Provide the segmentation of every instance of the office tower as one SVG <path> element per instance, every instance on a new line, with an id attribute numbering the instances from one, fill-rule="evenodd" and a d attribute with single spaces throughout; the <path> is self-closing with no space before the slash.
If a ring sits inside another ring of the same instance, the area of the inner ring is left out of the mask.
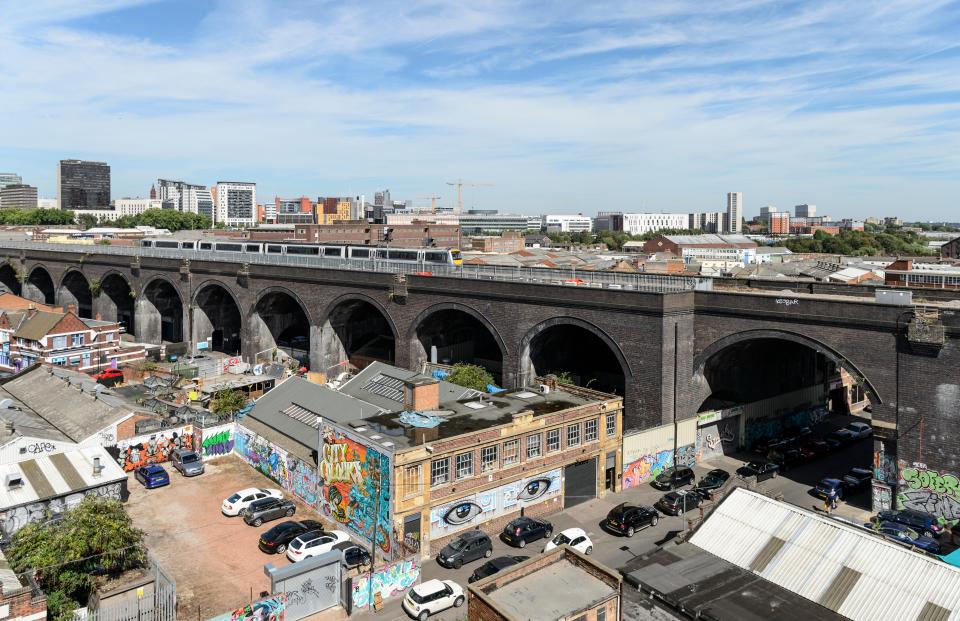
<path id="1" fill-rule="evenodd" d="M 36 187 L 24 184 L 10 184 L 0 188 L 0 208 L 7 209 L 11 208 L 22 209 L 33 209 L 37 208 L 38 202 L 38 195 Z"/>
<path id="2" fill-rule="evenodd" d="M 726 231 L 732 233 L 740 233 L 741 229 L 743 202 L 742 192 L 731 192 L 727 194 Z"/>
<path id="3" fill-rule="evenodd" d="M 165 202 L 170 201 L 173 209 L 183 212 L 194 213 L 208 217 L 213 223 L 213 205 L 210 192 L 204 185 L 191 184 L 181 181 L 158 179 L 155 186 L 157 199 Z M 153 197 L 155 188 L 151 188 L 151 196 Z"/>
<path id="4" fill-rule="evenodd" d="M 795 206 L 795 216 L 799 218 L 812 218 L 816 216 L 816 205 L 810 204 L 801 204 Z"/>
<path id="5" fill-rule="evenodd" d="M 238 226 L 242 227 L 255 225 L 257 216 L 256 183 L 240 182 L 218 181 L 216 185 L 216 222 L 229 226 Z"/>
<path id="6" fill-rule="evenodd" d="M 21 176 L 15 173 L 0 173 L 0 189 L 1 189 L 9 185 L 18 185 L 22 184 L 22 180 Z"/>
<path id="7" fill-rule="evenodd" d="M 111 170 L 109 165 L 103 162 L 99 162 L 76 160 L 60 160 L 57 170 L 57 182 L 59 205 L 61 209 L 69 210 L 98 209 L 109 209 L 111 200 Z"/>

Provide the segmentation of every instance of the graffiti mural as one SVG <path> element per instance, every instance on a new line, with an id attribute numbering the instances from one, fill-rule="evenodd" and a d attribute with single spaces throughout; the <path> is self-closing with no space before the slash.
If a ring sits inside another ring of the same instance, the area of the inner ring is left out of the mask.
<path id="1" fill-rule="evenodd" d="M 872 484 L 872 511 L 875 513 L 886 510 L 892 509 L 892 491 L 890 486 L 875 480 Z"/>
<path id="2" fill-rule="evenodd" d="M 387 566 L 373 573 L 371 585 L 371 573 L 363 573 L 352 581 L 351 601 L 354 609 L 362 609 L 368 607 L 375 593 L 379 592 L 384 600 L 392 596 L 398 595 L 419 581 L 420 575 L 420 566 L 416 560 L 402 560 Z"/>
<path id="3" fill-rule="evenodd" d="M 894 457 L 896 453 L 887 451 L 887 447 L 883 441 L 876 441 L 877 448 L 874 452 L 874 478 L 892 485 L 897 482 L 897 465 Z"/>
<path id="4" fill-rule="evenodd" d="M 316 506 L 318 499 L 318 472 L 311 465 L 239 425 L 233 439 L 234 451 L 246 462 L 277 483 L 286 491 L 300 498 L 312 506 Z"/>
<path id="5" fill-rule="evenodd" d="M 750 450 L 759 440 L 780 436 L 785 430 L 813 425 L 821 421 L 826 417 L 827 411 L 823 406 L 817 406 L 779 417 L 748 419 L 745 424 L 744 437 L 744 446 Z"/>
<path id="6" fill-rule="evenodd" d="M 953 524 L 960 520 L 960 480 L 955 474 L 938 472 L 918 464 L 910 466 L 905 462 L 900 461 L 899 492 L 897 496 L 898 507 L 926 512 L 939 517 L 941 521 Z"/>
<path id="7" fill-rule="evenodd" d="M 735 451 L 737 447 L 738 427 L 738 419 L 731 419 L 714 422 L 698 428 L 698 447 L 697 456 L 699 460 L 706 460 Z"/>
<path id="8" fill-rule="evenodd" d="M 121 501 L 122 487 L 121 483 L 117 482 L 92 489 L 82 493 L 76 493 L 48 500 L 31 503 L 0 512 L 0 529 L 6 536 L 10 536 L 31 522 L 49 520 L 77 506 L 87 494 Z"/>
<path id="9" fill-rule="evenodd" d="M 229 454 L 233 451 L 234 445 L 234 425 L 231 424 L 202 430 L 202 438 L 200 441 L 200 449 L 201 457 L 205 459 Z"/>
<path id="10" fill-rule="evenodd" d="M 516 481 L 482 492 L 478 492 L 432 508 L 430 514 L 430 539 L 437 539 L 511 513 L 520 511 L 521 508 L 547 501 L 560 495 L 561 491 L 561 468 L 553 470 Z"/>
<path id="11" fill-rule="evenodd" d="M 645 455 L 638 460 L 623 467 L 623 488 L 626 489 L 638 486 L 653 479 L 667 468 L 674 466 L 673 449 L 667 449 L 651 455 Z M 696 459 L 696 448 L 694 443 L 678 447 L 677 458 L 678 465 L 694 466 Z"/>
<path id="12" fill-rule="evenodd" d="M 283 621 L 285 617 L 285 594 L 276 594 L 233 611 L 229 617 L 231 621 Z"/>
<path id="13" fill-rule="evenodd" d="M 377 544 L 385 553 L 389 553 L 392 545 L 390 509 L 390 458 L 371 448 L 354 441 L 343 434 L 329 427 L 325 427 L 319 469 L 320 492 L 318 502 L 320 512 L 345 526 L 368 541 L 376 537 Z M 375 508 L 379 502 L 379 516 Z"/>
<path id="14" fill-rule="evenodd" d="M 184 427 L 147 434 L 129 439 L 123 440 L 118 443 L 119 455 L 117 461 L 125 471 L 130 471 L 145 465 L 165 462 L 169 460 L 170 453 L 177 449 L 194 449 L 194 437 L 192 425 Z"/>

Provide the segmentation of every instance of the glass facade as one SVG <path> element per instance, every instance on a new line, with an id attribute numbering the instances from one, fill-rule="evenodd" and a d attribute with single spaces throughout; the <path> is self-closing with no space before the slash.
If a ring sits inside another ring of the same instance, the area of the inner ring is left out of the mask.
<path id="1" fill-rule="evenodd" d="M 111 167 L 105 163 L 76 160 L 61 160 L 58 169 L 58 189 L 61 209 L 109 209 L 111 200 Z"/>

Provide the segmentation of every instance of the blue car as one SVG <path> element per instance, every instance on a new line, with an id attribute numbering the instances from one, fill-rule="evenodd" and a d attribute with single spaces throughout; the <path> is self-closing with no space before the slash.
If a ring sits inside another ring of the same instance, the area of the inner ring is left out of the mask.
<path id="1" fill-rule="evenodd" d="M 932 538 L 925 536 L 919 534 L 914 530 L 905 525 L 894 522 L 882 522 L 877 529 L 883 536 L 894 541 L 934 554 L 940 554 L 940 544 Z"/>
<path id="2" fill-rule="evenodd" d="M 818 482 L 814 489 L 814 494 L 818 497 L 824 499 L 829 497 L 831 490 L 835 491 L 837 500 L 842 500 L 845 485 L 842 480 L 833 478 L 825 478 Z"/>
<path id="3" fill-rule="evenodd" d="M 164 486 L 170 483 L 169 475 L 161 465 L 153 465 L 143 466 L 135 470 L 135 477 L 145 488 L 150 489 Z"/>

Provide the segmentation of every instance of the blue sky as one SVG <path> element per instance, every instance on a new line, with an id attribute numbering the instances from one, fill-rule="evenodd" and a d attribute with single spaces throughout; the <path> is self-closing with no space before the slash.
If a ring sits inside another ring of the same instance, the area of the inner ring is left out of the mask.
<path id="1" fill-rule="evenodd" d="M 756 0 L 607 2 L 313 2 L 86 0 L 0 0 L 0 170 L 18 172 L 47 196 L 55 196 L 55 168 L 58 158 L 102 159 L 112 164 L 114 197 L 145 195 L 153 179 L 165 176 L 208 185 L 219 179 L 256 181 L 261 203 L 275 196 L 367 194 L 388 186 L 396 199 L 439 194 L 450 205 L 456 194 L 445 182 L 459 177 L 493 186 L 464 189 L 464 205 L 530 213 L 610 210 L 687 212 L 723 209 L 726 191 L 742 190 L 748 216 L 767 203 L 783 208 L 809 201 L 831 216 L 900 215 L 909 219 L 960 220 L 960 3 L 931 0 L 760 2 Z"/>

